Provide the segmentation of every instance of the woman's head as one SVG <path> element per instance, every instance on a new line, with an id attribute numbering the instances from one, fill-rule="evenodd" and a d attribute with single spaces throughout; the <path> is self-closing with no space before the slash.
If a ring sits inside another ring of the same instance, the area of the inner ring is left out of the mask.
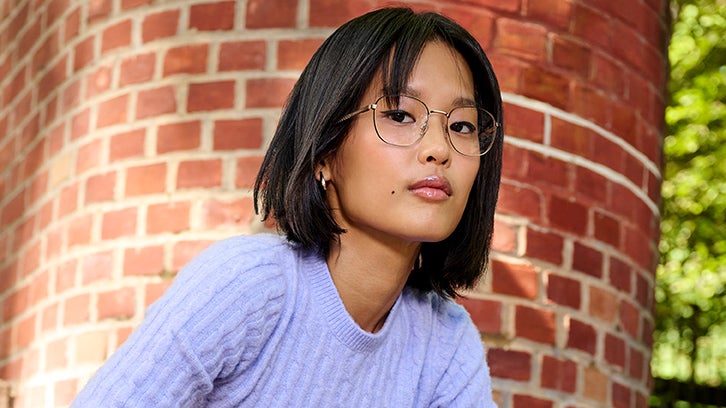
<path id="1" fill-rule="evenodd" d="M 466 69 L 474 104 L 488 111 L 501 124 L 501 101 L 498 86 L 490 65 L 478 43 L 461 27 L 440 15 L 431 13 L 415 14 L 407 9 L 382 9 L 357 18 L 338 29 L 317 51 L 294 87 L 264 161 L 255 186 L 255 204 L 260 203 L 263 217 L 274 216 L 280 228 L 290 240 L 309 248 L 318 248 L 326 253 L 338 235 L 344 232 L 331 211 L 325 192 L 318 183 L 320 170 L 339 160 L 339 154 L 356 121 L 345 116 L 373 102 L 372 97 L 387 94 L 405 94 L 417 63 L 427 45 L 435 43 L 445 46 Z M 474 162 L 475 173 L 460 221 L 448 237 L 442 236 L 440 242 L 424 242 L 421 247 L 421 262 L 410 275 L 409 284 L 423 290 L 434 290 L 443 295 L 454 295 L 456 290 L 473 286 L 486 265 L 500 177 L 502 136 L 499 125 L 491 151 L 480 157 L 454 160 Z M 447 110 L 451 107 L 431 106 L 434 110 Z M 365 113 L 358 120 L 372 120 Z"/>

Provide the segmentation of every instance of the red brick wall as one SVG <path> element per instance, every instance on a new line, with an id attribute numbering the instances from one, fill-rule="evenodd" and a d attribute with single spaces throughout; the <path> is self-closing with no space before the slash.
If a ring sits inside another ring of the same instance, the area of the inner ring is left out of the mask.
<path id="1" fill-rule="evenodd" d="M 379 5 L 378 1 L 290 0 L 207 1 L 93 0 L 18 0 L 0 2 L 0 378 L 13 384 L 16 407 L 65 406 L 94 371 L 142 319 L 145 308 L 162 294 L 179 268 L 209 243 L 227 236 L 263 229 L 253 214 L 250 188 L 286 95 L 314 49 L 339 23 Z M 456 19 L 475 34 L 492 58 L 504 92 L 506 123 L 505 163 L 491 268 L 481 287 L 464 300 L 488 345 L 495 392 L 501 407 L 643 407 L 649 390 L 654 267 L 657 240 L 667 8 L 662 0 L 452 0 L 406 2 L 417 9 L 436 9 Z"/>

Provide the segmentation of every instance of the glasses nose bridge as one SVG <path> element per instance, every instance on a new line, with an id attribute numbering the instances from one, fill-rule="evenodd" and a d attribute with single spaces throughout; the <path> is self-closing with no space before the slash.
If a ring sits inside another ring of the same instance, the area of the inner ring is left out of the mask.
<path id="1" fill-rule="evenodd" d="M 422 136 L 428 131 L 429 127 L 429 123 L 431 118 L 431 114 L 439 114 L 444 116 L 442 125 L 443 124 L 442 128 L 445 134 L 448 136 L 448 123 L 450 112 L 442 111 L 443 110 L 430 109 L 426 106 L 426 119 L 424 125 L 421 129 L 422 130 L 421 135 Z"/>

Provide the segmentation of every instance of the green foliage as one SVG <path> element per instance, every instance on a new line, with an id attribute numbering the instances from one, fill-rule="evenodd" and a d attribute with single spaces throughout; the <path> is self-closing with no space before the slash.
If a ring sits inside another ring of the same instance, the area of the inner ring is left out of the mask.
<path id="1" fill-rule="evenodd" d="M 673 34 L 669 48 L 671 71 L 669 86 L 670 102 L 666 112 L 667 136 L 664 143 L 665 165 L 662 190 L 663 204 L 660 248 L 661 258 L 656 281 L 656 329 L 652 365 L 653 376 L 715 386 L 726 385 L 726 104 L 726 0 L 681 0 L 671 3 L 675 13 Z"/>

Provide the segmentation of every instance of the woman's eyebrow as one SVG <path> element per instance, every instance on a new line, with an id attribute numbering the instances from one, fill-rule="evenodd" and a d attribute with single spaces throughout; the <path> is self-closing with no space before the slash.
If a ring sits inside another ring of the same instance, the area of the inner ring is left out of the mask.
<path id="1" fill-rule="evenodd" d="M 473 98 L 465 97 L 458 97 L 452 101 L 451 106 L 476 106 L 476 102 Z M 414 89 L 407 86 L 402 91 L 403 94 L 415 97 L 423 100 L 421 97 L 421 93 Z M 424 102 L 428 104 L 425 100 Z"/>

